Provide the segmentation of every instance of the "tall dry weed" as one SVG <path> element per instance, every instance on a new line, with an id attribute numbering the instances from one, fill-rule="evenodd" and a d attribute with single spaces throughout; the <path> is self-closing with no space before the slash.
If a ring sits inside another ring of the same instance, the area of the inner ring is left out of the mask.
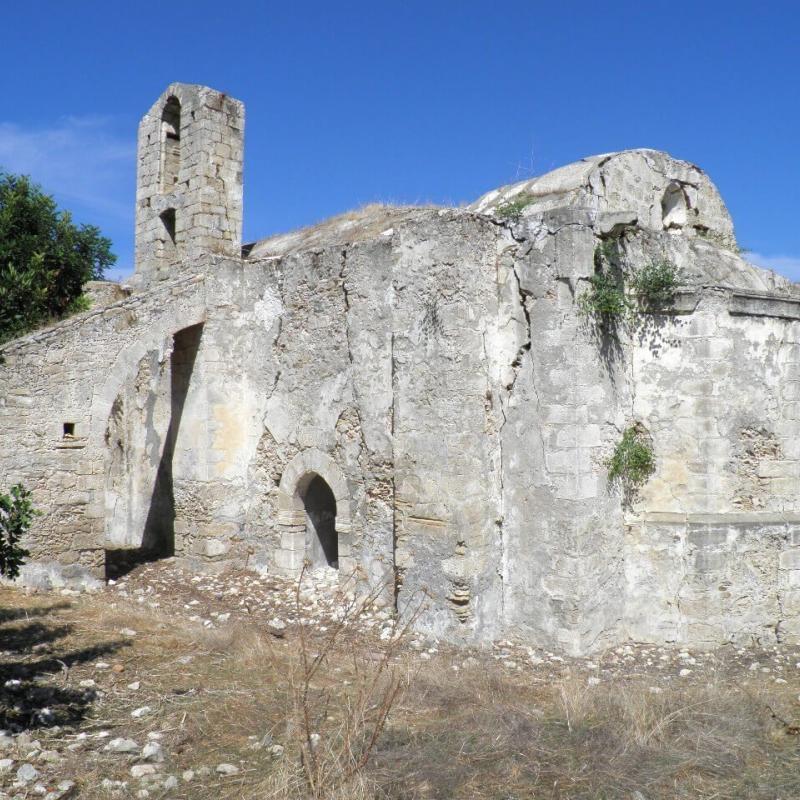
<path id="1" fill-rule="evenodd" d="M 364 776 L 364 770 L 372 757 L 395 704 L 413 680 L 414 672 L 401 664 L 398 657 L 424 604 L 424 599 L 412 600 L 401 616 L 395 619 L 393 634 L 384 640 L 360 639 L 356 645 L 350 637 L 386 594 L 387 588 L 384 584 L 359 592 L 363 582 L 358 572 L 346 578 L 340 588 L 344 603 L 336 621 L 322 637 L 303 622 L 301 588 L 307 569 L 305 565 L 297 582 L 295 600 L 299 624 L 297 634 L 299 655 L 288 675 L 293 699 L 292 715 L 287 727 L 292 740 L 289 757 L 294 760 L 296 782 L 298 772 L 302 777 L 306 794 L 313 798 L 333 798 L 344 792 L 364 791 L 369 782 Z"/>

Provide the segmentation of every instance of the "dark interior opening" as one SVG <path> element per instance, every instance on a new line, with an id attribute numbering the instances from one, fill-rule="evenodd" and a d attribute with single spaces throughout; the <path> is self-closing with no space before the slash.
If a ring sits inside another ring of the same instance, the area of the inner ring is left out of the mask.
<path id="1" fill-rule="evenodd" d="M 106 578 L 116 578 L 125 574 L 139 564 L 172 556 L 175 552 L 175 521 L 176 515 L 173 476 L 173 460 L 175 448 L 189 386 L 202 335 L 203 327 L 202 323 L 180 330 L 173 338 L 173 349 L 170 360 L 171 370 L 171 406 L 170 419 L 156 476 L 140 549 L 106 549 Z"/>
<path id="2" fill-rule="evenodd" d="M 74 438 L 75 434 L 75 422 L 63 422 L 63 438 Z"/>
<path id="3" fill-rule="evenodd" d="M 180 143 L 181 109 L 180 103 L 176 97 L 170 97 L 165 104 L 162 114 L 162 142 L 161 177 L 161 192 L 171 192 L 178 182 L 180 166 Z"/>
<path id="4" fill-rule="evenodd" d="M 162 240 L 163 242 L 162 257 L 168 264 L 177 258 L 176 234 L 176 214 L 175 209 L 169 208 L 160 214 L 160 218 L 164 227 L 165 234 Z"/>
<path id="5" fill-rule="evenodd" d="M 312 566 L 316 567 L 325 565 L 338 568 L 338 537 L 335 529 L 336 505 L 334 494 L 324 479 L 319 476 L 315 476 L 310 483 L 303 497 L 303 502 L 307 517 L 307 554 Z"/>

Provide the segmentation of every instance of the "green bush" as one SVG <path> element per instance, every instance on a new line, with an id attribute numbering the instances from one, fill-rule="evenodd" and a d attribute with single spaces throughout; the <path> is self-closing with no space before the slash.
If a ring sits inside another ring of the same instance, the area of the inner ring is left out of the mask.
<path id="1" fill-rule="evenodd" d="M 662 309 L 669 306 L 673 303 L 678 283 L 678 273 L 674 264 L 666 260 L 652 262 L 634 273 L 630 282 L 633 290 L 639 300 L 645 308 L 652 310 Z"/>
<path id="2" fill-rule="evenodd" d="M 637 323 L 636 315 L 641 311 L 657 311 L 667 309 L 674 301 L 678 285 L 678 270 L 672 262 L 665 259 L 654 261 L 637 270 L 627 273 L 627 291 L 626 286 L 626 272 L 621 264 L 618 240 L 610 239 L 597 244 L 594 254 L 595 274 L 589 278 L 589 289 L 581 295 L 578 302 L 581 313 L 593 317 L 599 324 L 610 327 L 617 322 Z"/>
<path id="3" fill-rule="evenodd" d="M 81 308 L 81 288 L 86 281 L 103 278 L 104 271 L 117 260 L 110 250 L 110 242 L 92 225 L 74 225 L 69 212 L 58 210 L 54 200 L 26 177 L 6 174 L 0 171 L 0 343 L 8 340 Z"/>
<path id="4" fill-rule="evenodd" d="M 624 317 L 627 310 L 627 303 L 622 282 L 607 272 L 597 272 L 589 278 L 589 289 L 581 295 L 578 302 L 581 313 L 593 317 L 602 324 L 608 324 Z"/>
<path id="5" fill-rule="evenodd" d="M 634 492 L 645 483 L 655 470 L 655 458 L 652 446 L 643 428 L 639 425 L 634 425 L 627 428 L 608 462 L 608 478 L 611 483 L 620 483 L 627 494 Z"/>
<path id="6" fill-rule="evenodd" d="M 515 222 L 521 218 L 523 209 L 535 202 L 535 197 L 527 193 L 523 193 L 518 196 L 499 206 L 494 210 L 494 215 L 502 219 Z"/>
<path id="7" fill-rule="evenodd" d="M 33 518 L 38 512 L 34 509 L 30 500 L 30 492 L 21 485 L 17 484 L 11 487 L 9 494 L 0 493 L 0 575 L 10 578 L 15 578 L 18 574 L 23 561 L 29 554 L 27 550 L 19 546 L 19 541 L 29 528 Z"/>

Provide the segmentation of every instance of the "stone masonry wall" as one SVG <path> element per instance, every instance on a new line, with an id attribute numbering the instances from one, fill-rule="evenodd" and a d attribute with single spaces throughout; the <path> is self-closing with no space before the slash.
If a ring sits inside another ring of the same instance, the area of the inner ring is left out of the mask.
<path id="1" fill-rule="evenodd" d="M 241 102 L 206 87 L 175 83 L 168 88 L 141 121 L 138 136 L 136 215 L 136 273 L 133 280 L 145 284 L 150 280 L 173 276 L 182 265 L 191 265 L 200 257 L 211 254 L 239 258 L 241 253 L 242 209 L 242 185 L 244 108 Z"/>
<path id="2" fill-rule="evenodd" d="M 629 516 L 626 539 L 626 614 L 629 633 L 640 639 L 647 630 L 671 641 L 709 643 L 753 637 L 769 642 L 800 634 L 800 583 L 798 481 L 800 474 L 797 391 L 800 366 L 799 300 L 733 286 L 711 286 L 685 293 L 681 301 L 692 313 L 662 318 L 656 328 L 633 348 L 631 363 L 636 392 L 632 400 L 632 416 L 643 421 L 652 435 L 659 469 L 643 489 L 638 514 Z M 708 245 L 698 244 L 700 255 L 686 250 L 684 242 L 675 242 L 672 256 L 679 264 L 708 255 Z M 724 253 L 714 254 L 721 260 L 732 258 Z"/>
<path id="3" fill-rule="evenodd" d="M 104 308 L 89 311 L 50 328 L 10 343 L 1 348 L 4 362 L 0 371 L 0 418 L 2 422 L 2 472 L 4 485 L 21 482 L 33 491 L 35 503 L 44 513 L 36 519 L 28 545 L 35 559 L 82 565 L 96 571 L 102 571 L 107 513 L 105 491 L 107 458 L 105 436 L 113 405 L 122 387 L 142 379 L 142 365 L 153 353 L 164 352 L 165 344 L 175 331 L 202 321 L 205 315 L 203 275 L 163 283 L 151 291 L 135 295 Z M 150 365 L 158 370 L 158 357 Z"/>
<path id="4" fill-rule="evenodd" d="M 598 226 L 588 213 L 570 209 L 515 226 L 456 212 L 419 212 L 378 238 L 254 261 L 215 261 L 203 266 L 203 275 L 167 282 L 4 347 L 4 475 L 30 485 L 46 515 L 37 521 L 31 544 L 36 558 L 101 568 L 105 548 L 142 546 L 159 470 L 168 449 L 174 508 L 174 553 L 196 567 L 242 562 L 291 573 L 304 557 L 284 508 L 284 475 L 309 452 L 330 484 L 343 479 L 348 564 L 361 566 L 372 582 L 394 583 L 401 608 L 425 588 L 432 598 L 420 625 L 434 634 L 469 641 L 514 632 L 526 639 L 578 653 L 624 638 L 711 643 L 744 636 L 797 636 L 797 612 L 794 400 L 797 300 L 746 288 L 711 287 L 681 292 L 680 312 L 621 338 L 616 351 L 596 335 L 577 311 L 576 300 L 591 273 Z M 605 461 L 627 423 L 640 421 L 652 436 L 658 469 L 625 516 L 616 490 L 607 484 Z M 203 323 L 176 429 L 172 432 L 180 333 Z M 672 256 L 689 270 L 697 255 L 677 238 Z M 643 259 L 653 242 L 632 234 L 629 258 Z M 717 246 L 697 241 L 707 257 L 728 258 Z M 62 435 L 65 421 L 75 422 L 74 439 Z"/>
<path id="5" fill-rule="evenodd" d="M 800 294 L 796 286 L 746 264 L 735 251 L 732 224 L 713 185 L 699 169 L 650 150 L 595 157 L 539 178 L 492 192 L 467 209 L 367 209 L 240 249 L 242 104 L 209 89 L 174 83 L 144 118 L 140 131 L 136 277 L 130 288 L 91 287 L 96 308 L 0 348 L 0 488 L 22 481 L 41 510 L 27 542 L 34 561 L 99 575 L 118 551 L 178 558 L 191 569 L 219 569 L 234 563 L 295 576 L 315 543 L 305 493 L 318 475 L 335 501 L 339 574 L 356 570 L 401 611 L 427 597 L 419 627 L 435 636 L 474 643 L 504 635 L 577 654 L 629 639 L 708 646 L 749 638 L 800 641 Z M 682 286 L 669 313 L 638 312 L 613 330 L 599 327 L 579 309 L 601 255 L 612 244 L 625 275 L 650 262 L 667 261 L 677 268 Z M 652 440 L 656 471 L 632 499 L 608 481 L 608 459 L 626 428 L 637 424 Z M 520 213 L 503 213 L 512 200 Z"/>
<path id="6" fill-rule="evenodd" d="M 621 424 L 628 387 L 619 365 L 606 358 L 614 343 L 595 334 L 578 312 L 576 300 L 594 269 L 595 232 L 593 216 L 586 210 L 556 210 L 514 227 L 515 236 L 528 240 L 528 253 L 513 265 L 524 301 L 528 333 L 519 353 L 516 374 L 509 394 L 503 438 L 504 533 L 507 552 L 505 614 L 508 623 L 528 636 L 572 652 L 582 652 L 615 638 L 615 625 L 621 614 L 622 519 L 618 498 L 607 490 L 604 460 Z"/>

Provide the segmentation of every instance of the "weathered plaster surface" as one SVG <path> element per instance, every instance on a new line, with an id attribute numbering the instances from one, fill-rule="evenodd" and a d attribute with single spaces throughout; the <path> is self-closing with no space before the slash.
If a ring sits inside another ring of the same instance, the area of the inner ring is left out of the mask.
<path id="1" fill-rule="evenodd" d="M 339 572 L 358 570 L 402 610 L 426 592 L 430 599 L 418 625 L 433 634 L 467 642 L 511 635 L 578 654 L 629 638 L 707 646 L 736 639 L 800 639 L 800 436 L 800 290 L 742 260 L 736 251 L 732 223 L 713 184 L 699 168 L 649 149 L 598 156 L 487 195 L 470 207 L 457 209 L 368 207 L 316 226 L 240 248 L 243 106 L 207 88 L 175 84 L 147 114 L 140 129 L 136 278 L 128 288 L 93 285 L 93 310 L 4 346 L 0 378 L 0 470 L 4 483 L 25 482 L 43 513 L 31 531 L 32 574 L 58 574 L 57 563 L 95 576 L 122 550 L 175 556 L 196 569 L 217 569 L 231 562 L 296 575 L 309 551 L 309 523 L 303 497 L 315 475 L 324 479 L 335 498 Z M 653 260 L 669 260 L 679 270 L 681 288 L 670 314 L 642 314 L 610 335 L 580 313 L 578 302 L 594 272 L 597 247 L 615 241 L 621 270 L 632 271 Z M 641 424 L 652 440 L 657 470 L 630 505 L 609 482 L 607 460 L 627 425 Z M 163 209 L 175 211 L 174 250 L 165 240 Z M 517 219 L 506 218 L 503 204 L 525 199 Z M 168 127 L 180 102 L 180 137 Z"/>

